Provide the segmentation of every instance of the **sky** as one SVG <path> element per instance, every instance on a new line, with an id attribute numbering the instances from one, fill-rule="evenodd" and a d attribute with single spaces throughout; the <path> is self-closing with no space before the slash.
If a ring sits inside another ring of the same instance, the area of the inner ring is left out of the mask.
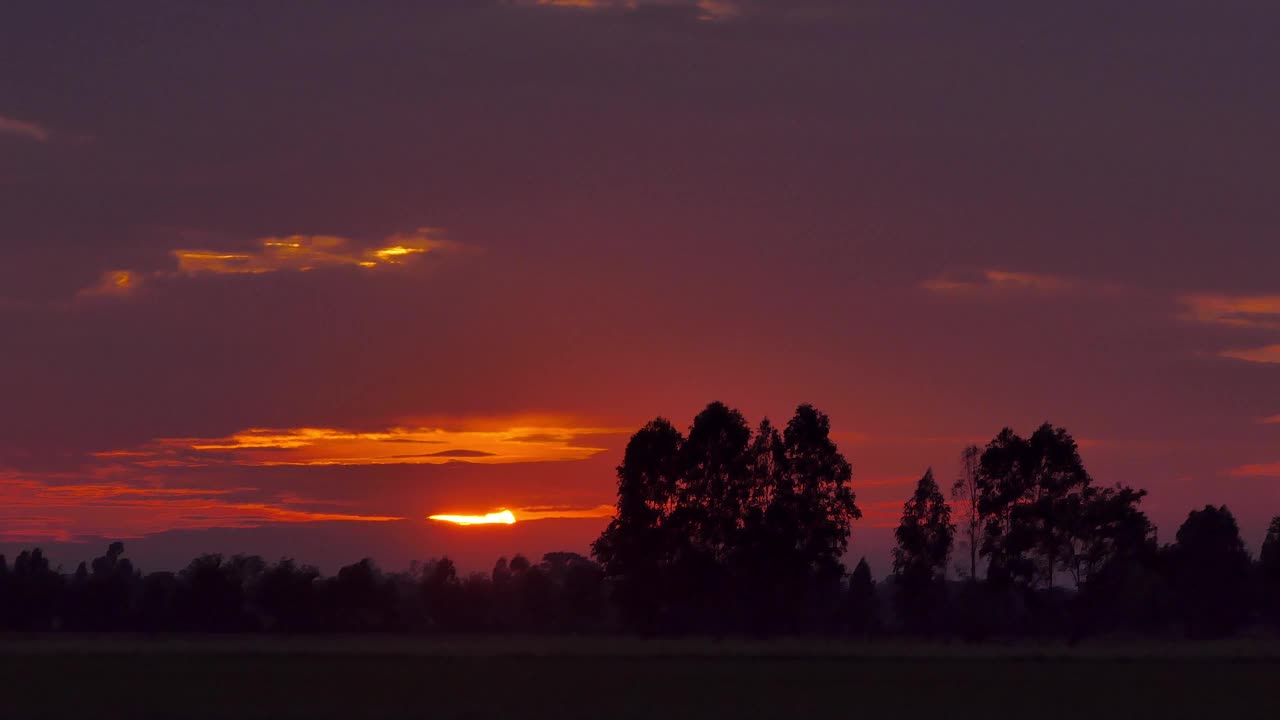
<path id="1" fill-rule="evenodd" d="M 961 449 L 1009 427 L 1027 434 L 1045 420 L 1071 430 L 1095 479 L 1149 489 L 1144 506 L 1168 542 L 1190 508 L 1227 503 L 1255 551 L 1270 517 L 1280 513 L 1280 275 L 1279 128 L 1280 6 L 1272 2 L 1156 0 L 1125 2 L 734 0 L 317 2 L 21 3 L 0 11 L 0 551 L 38 545 L 70 567 L 119 538 L 143 569 L 176 569 L 201 551 L 290 556 L 330 571 L 368 555 L 392 570 L 447 553 L 465 569 L 486 570 L 500 554 L 585 551 L 608 520 L 622 449 L 632 431 L 659 414 L 683 427 L 713 399 L 780 423 L 805 401 L 829 413 L 865 517 L 854 525 L 851 551 L 883 575 L 900 507 L 926 468 L 953 479 Z M 462 527 L 426 520 L 430 514 L 478 514 L 511 509 L 515 524 Z"/>

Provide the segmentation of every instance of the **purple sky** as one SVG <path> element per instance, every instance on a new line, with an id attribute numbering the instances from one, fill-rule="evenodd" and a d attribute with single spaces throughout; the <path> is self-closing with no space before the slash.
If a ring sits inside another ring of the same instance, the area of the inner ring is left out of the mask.
<path id="1" fill-rule="evenodd" d="M 830 413 L 867 517 L 854 528 L 853 552 L 885 572 L 891 524 L 925 467 L 952 478 L 963 445 L 1049 421 L 1072 430 L 1096 479 L 1149 488 L 1146 506 L 1167 541 L 1192 506 L 1228 503 L 1255 550 L 1268 518 L 1280 512 L 1280 162 L 1279 5 L 1269 2 L 899 2 L 730 0 L 536 3 L 439 0 L 430 2 L 30 3 L 0 9 L 0 538 L 4 551 L 39 543 L 68 565 L 120 536 L 143 568 L 177 566 L 201 550 L 293 555 L 328 569 L 370 554 L 392 568 L 447 553 L 476 570 L 504 553 L 587 549 L 613 500 L 614 470 L 629 432 L 659 413 L 684 426 L 711 399 L 782 422 L 807 401 Z M 485 513 L 503 507 L 524 515 L 513 527 L 455 528 L 425 521 L 433 512 Z"/>

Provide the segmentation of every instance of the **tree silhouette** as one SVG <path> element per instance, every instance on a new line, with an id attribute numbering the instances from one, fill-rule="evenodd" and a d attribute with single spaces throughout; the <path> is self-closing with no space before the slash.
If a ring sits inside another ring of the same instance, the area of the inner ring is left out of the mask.
<path id="1" fill-rule="evenodd" d="M 675 610 L 677 624 L 689 630 L 722 632 L 731 619 L 723 610 L 734 602 L 728 569 L 730 556 L 738 546 L 741 525 L 751 494 L 750 455 L 751 431 L 741 412 L 714 401 L 695 417 L 681 450 L 680 481 L 677 485 L 677 496 L 667 526 L 675 538 L 677 551 L 670 573 L 671 607 Z"/>
<path id="2" fill-rule="evenodd" d="M 907 628 L 917 632 L 929 632 L 941 628 L 946 592 L 945 577 L 954 537 L 950 510 L 930 468 L 919 481 L 913 496 L 904 506 L 901 520 L 895 532 L 897 547 L 893 550 L 894 596 L 900 619 Z"/>
<path id="3" fill-rule="evenodd" d="M 696 416 L 682 448 L 681 481 L 678 486 L 677 504 L 673 511 L 672 523 L 681 530 L 688 545 L 687 551 L 723 563 L 736 541 L 738 528 L 751 495 L 750 457 L 748 450 L 751 440 L 751 431 L 741 413 L 719 402 L 713 402 Z"/>
<path id="4" fill-rule="evenodd" d="M 846 628 L 850 634 L 866 638 L 878 632 L 880 628 L 879 600 L 871 570 L 864 556 L 858 563 L 849 578 L 846 601 Z"/>
<path id="5" fill-rule="evenodd" d="M 217 554 L 208 554 L 195 559 L 178 574 L 179 586 L 176 600 L 178 621 L 187 629 L 209 632 L 231 632 L 252 629 L 252 623 L 245 610 L 245 577 L 266 568 L 261 559 L 237 556 L 227 560 Z"/>
<path id="6" fill-rule="evenodd" d="M 422 570 L 419 587 L 428 626 L 436 628 L 453 628 L 459 626 L 466 613 L 461 586 L 455 564 L 448 556 L 427 563 Z M 527 561 L 522 557 L 516 556 L 522 568 L 527 566 Z"/>
<path id="7" fill-rule="evenodd" d="M 847 550 L 852 521 L 862 516 L 850 483 L 852 476 L 851 466 L 830 438 L 830 422 L 827 415 L 806 404 L 798 407 L 783 434 L 788 485 L 795 489 L 797 504 L 795 534 L 800 560 L 821 584 L 837 582 L 844 571 L 838 562 Z"/>
<path id="8" fill-rule="evenodd" d="M 1276 516 L 1271 521 L 1260 550 L 1258 566 L 1259 571 L 1261 608 L 1266 619 L 1273 624 L 1280 628 L 1280 516 Z"/>
<path id="9" fill-rule="evenodd" d="M 1087 503 L 1068 507 L 1072 514 L 1068 521 L 1075 524 L 1072 572 L 1080 590 L 1074 634 L 1124 629 L 1150 633 L 1160 631 L 1169 621 L 1172 614 L 1166 556 L 1157 549 L 1154 527 L 1137 506 L 1146 493 L 1121 486 L 1096 491 L 1090 489 Z"/>
<path id="10" fill-rule="evenodd" d="M 1204 509 L 1191 512 L 1177 533 L 1176 542 L 1171 549 L 1173 585 L 1177 598 L 1177 610 L 1186 632 L 1193 637 L 1214 637 L 1226 635 L 1242 627 L 1248 620 L 1250 605 L 1249 593 L 1252 564 L 1233 515 L 1225 506 L 1217 507 L 1207 505 Z"/>
<path id="11" fill-rule="evenodd" d="M 129 560 L 123 558 L 124 543 L 114 542 L 109 545 L 106 553 L 92 561 L 92 572 L 87 563 L 81 562 L 66 589 L 68 596 L 64 602 L 67 607 L 66 624 L 70 629 L 100 631 L 123 628 L 131 626 L 135 596 L 141 587 L 141 576 Z"/>
<path id="12" fill-rule="evenodd" d="M 983 518 L 984 536 L 981 554 L 990 559 L 988 578 L 1000 582 L 1011 582 L 1025 588 L 1052 587 L 1057 570 L 1070 570 L 1076 561 L 1072 549 L 1079 524 L 1071 522 L 1072 508 L 1084 505 L 1082 496 L 1093 483 L 1082 463 L 1075 441 L 1067 431 L 1045 423 L 1025 440 L 1006 427 L 984 450 L 980 460 L 979 483 L 980 488 L 979 511 Z"/>
<path id="13" fill-rule="evenodd" d="M 719 632 L 738 624 L 761 631 L 835 622 L 844 571 L 840 561 L 848 545 L 850 521 L 860 516 L 850 484 L 851 468 L 831 440 L 829 418 L 811 406 L 802 404 L 781 434 L 766 419 L 754 436 L 740 413 L 719 402 L 709 404 L 693 421 L 687 439 L 661 418 L 649 423 L 630 439 L 619 471 L 617 515 L 593 546 L 626 624 L 637 630 L 669 629 Z"/>
<path id="14" fill-rule="evenodd" d="M 659 417 L 634 434 L 626 447 L 622 464 L 617 468 L 618 486 L 617 510 L 614 518 L 593 545 L 593 553 L 614 586 L 614 598 L 625 624 L 632 629 L 648 632 L 656 631 L 666 611 L 667 592 L 667 574 L 676 554 L 676 537 L 667 524 L 676 502 L 678 485 L 681 481 L 681 453 L 685 438 L 666 420 Z"/>
<path id="15" fill-rule="evenodd" d="M 1057 507 L 1059 527 L 1064 531 L 1066 556 L 1065 565 L 1077 586 L 1085 586 L 1094 575 L 1111 563 L 1130 563 L 1146 557 L 1155 549 L 1155 528 L 1138 506 L 1147 494 L 1145 490 L 1137 490 L 1121 485 L 1107 488 L 1086 487 L 1079 493 L 1068 496 Z"/>
<path id="16" fill-rule="evenodd" d="M 5 574 L 6 586 L 6 614 L 8 627 L 19 630 L 47 630 L 55 627 L 59 597 L 64 585 L 63 577 L 52 568 L 40 549 L 24 550 L 15 558 L 12 568 Z"/>
<path id="17" fill-rule="evenodd" d="M 959 503 L 963 513 L 963 527 L 962 531 L 963 543 L 969 554 L 969 564 L 967 578 L 971 580 L 977 580 L 977 567 L 982 531 L 982 520 L 979 509 L 980 502 L 982 495 L 980 481 L 981 460 L 982 450 L 975 445 L 969 445 L 961 452 L 961 469 L 951 489 L 951 497 Z"/>

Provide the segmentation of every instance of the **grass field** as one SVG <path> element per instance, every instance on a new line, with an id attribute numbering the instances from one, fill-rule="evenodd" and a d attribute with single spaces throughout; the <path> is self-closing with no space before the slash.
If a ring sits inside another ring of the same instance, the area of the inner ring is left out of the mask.
<path id="1" fill-rule="evenodd" d="M 1209 645 L 1010 646 L 981 647 L 793 642 L 587 640 L 537 638 L 433 640 L 406 638 L 91 638 L 0 638 L 0 718 L 728 718 L 885 717 L 990 718 L 1280 718 L 1280 647 L 1265 643 Z"/>

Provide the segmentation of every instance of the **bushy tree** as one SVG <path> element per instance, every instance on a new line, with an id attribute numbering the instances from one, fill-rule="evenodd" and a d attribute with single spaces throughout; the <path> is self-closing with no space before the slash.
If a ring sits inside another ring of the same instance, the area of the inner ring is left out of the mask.
<path id="1" fill-rule="evenodd" d="M 987 447 L 980 458 L 980 512 L 984 518 L 984 539 L 982 554 L 990 559 L 989 575 L 1026 587 L 1053 587 L 1055 574 L 1070 559 L 1071 527 L 1066 521 L 1067 509 L 1092 482 L 1082 463 L 1075 441 L 1066 430 L 1046 423 L 1025 440 L 1006 427 Z"/>

